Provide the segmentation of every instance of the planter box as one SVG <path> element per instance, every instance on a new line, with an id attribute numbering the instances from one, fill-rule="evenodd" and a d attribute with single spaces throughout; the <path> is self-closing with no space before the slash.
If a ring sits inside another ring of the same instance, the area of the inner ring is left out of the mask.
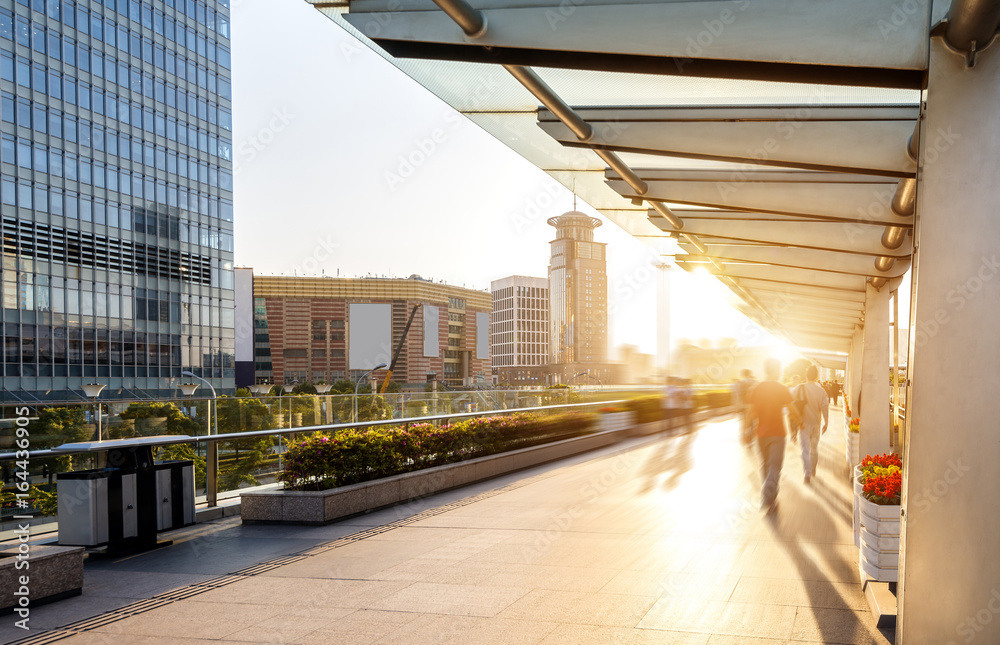
<path id="1" fill-rule="evenodd" d="M 901 512 L 901 505 L 876 505 L 859 495 L 860 521 L 860 540 L 859 571 L 863 582 L 868 579 L 884 582 L 898 582 L 899 543 Z"/>
<path id="2" fill-rule="evenodd" d="M 879 536 L 874 534 L 862 527 L 860 531 L 860 538 L 861 542 L 860 546 L 869 548 L 880 553 L 894 553 L 898 562 L 898 553 L 900 546 L 900 536 Z"/>
<path id="3" fill-rule="evenodd" d="M 867 500 L 863 496 L 859 496 L 861 526 L 874 535 L 883 536 L 899 536 L 901 515 L 899 505 L 877 505 Z"/>
<path id="4" fill-rule="evenodd" d="M 854 433 L 846 430 L 845 435 L 846 444 L 845 449 L 845 456 L 848 466 L 853 468 L 861 463 L 860 446 L 860 433 Z"/>
<path id="5" fill-rule="evenodd" d="M 598 418 L 598 430 L 602 432 L 613 431 L 626 430 L 633 425 L 633 420 L 634 412 L 630 411 L 624 411 L 622 412 L 602 413 Z"/>
<path id="6" fill-rule="evenodd" d="M 73 596 L 80 595 L 83 583 L 84 548 L 80 547 L 68 547 L 30 544 L 29 561 L 29 568 L 19 570 L 15 569 L 17 544 L 0 549 L 0 613 L 10 613 L 15 607 L 20 596 L 15 597 L 14 593 L 21 587 L 19 580 L 21 576 L 28 576 L 28 596 L 31 607 Z"/>
<path id="7" fill-rule="evenodd" d="M 241 515 L 243 523 L 323 525 L 339 519 L 421 497 L 617 443 L 626 436 L 625 430 L 612 430 L 508 452 L 323 491 L 257 491 L 241 494 Z"/>
<path id="8" fill-rule="evenodd" d="M 641 424 L 636 424 L 631 427 L 628 432 L 628 436 L 645 436 L 655 434 L 666 430 L 668 426 L 665 420 L 659 420 Z"/>
<path id="9" fill-rule="evenodd" d="M 860 521 L 860 500 L 863 488 L 861 467 L 856 465 L 852 471 L 853 475 L 852 481 L 853 489 L 853 522 L 854 542 L 856 547 L 860 547 L 860 530 L 861 526 Z"/>

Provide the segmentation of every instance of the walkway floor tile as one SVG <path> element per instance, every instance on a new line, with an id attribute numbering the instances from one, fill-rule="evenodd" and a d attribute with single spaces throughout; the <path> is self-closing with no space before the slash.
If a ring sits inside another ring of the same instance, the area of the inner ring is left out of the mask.
<path id="1" fill-rule="evenodd" d="M 211 643 L 292 643 L 296 645 L 602 645 L 889 645 L 892 636 L 875 629 L 858 581 L 857 550 L 853 545 L 851 494 L 841 432 L 828 432 L 822 439 L 819 477 L 809 486 L 802 482 L 798 445 L 788 444 L 777 513 L 765 515 L 759 507 L 758 454 L 741 446 L 737 420 L 710 422 L 688 435 L 644 438 L 321 527 L 242 526 L 232 517 L 173 533 L 174 546 L 116 561 L 87 562 L 84 596 L 32 609 L 32 627 L 76 630 L 50 633 L 55 642 L 77 645 L 207 645 Z M 154 609 L 136 614 L 130 604 L 175 587 L 179 590 Z M 282 555 L 308 552 L 291 563 L 248 569 Z M 31 635 L 2 625 L 0 643 Z M 97 627 L 72 622 L 95 616 Z M 373 527 L 386 527 L 382 532 L 359 533 Z M 830 425 L 839 428 L 839 413 Z"/>

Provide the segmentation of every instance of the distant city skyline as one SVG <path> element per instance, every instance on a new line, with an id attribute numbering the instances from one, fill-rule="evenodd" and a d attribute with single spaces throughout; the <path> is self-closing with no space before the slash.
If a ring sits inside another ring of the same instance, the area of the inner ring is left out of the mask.
<path id="1" fill-rule="evenodd" d="M 545 220 L 574 209 L 573 194 L 410 79 L 302 0 L 241 0 L 233 5 L 234 121 L 237 226 L 235 252 L 237 266 L 251 267 L 259 274 L 355 276 L 416 274 L 452 285 L 487 291 L 491 281 L 508 275 L 546 276 L 551 232 Z M 600 238 L 608 244 L 609 348 L 631 343 L 645 353 L 656 353 L 656 279 L 651 267 L 665 258 L 580 201 L 575 208 L 604 221 Z M 674 271 L 672 338 L 729 336 L 750 342 L 747 319 L 724 303 L 736 301 L 718 282 L 706 289 L 702 278 Z M 679 304 L 698 302 L 696 315 Z M 673 253 L 670 240 L 662 252 Z"/>

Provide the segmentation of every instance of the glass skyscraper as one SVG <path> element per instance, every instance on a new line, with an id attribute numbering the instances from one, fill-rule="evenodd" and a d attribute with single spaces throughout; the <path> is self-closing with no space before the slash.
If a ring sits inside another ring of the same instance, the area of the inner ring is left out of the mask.
<path id="1" fill-rule="evenodd" d="M 183 369 L 210 380 L 219 392 L 233 389 L 234 369 L 232 119 L 228 0 L 0 0 L 0 90 L 2 97 L 0 197 L 2 216 L 3 400 L 77 399 L 82 383 L 107 383 L 106 397 L 123 398 L 177 395 Z"/>

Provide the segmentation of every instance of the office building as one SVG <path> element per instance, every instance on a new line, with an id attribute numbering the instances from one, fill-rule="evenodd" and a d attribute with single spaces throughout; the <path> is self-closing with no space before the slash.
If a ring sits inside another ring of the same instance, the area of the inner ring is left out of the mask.
<path id="1" fill-rule="evenodd" d="M 221 394 L 234 384 L 232 134 L 228 1 L 207 0 L 105 0 L 0 0 L 0 91 L 2 95 L 2 179 L 0 185 L 3 225 L 2 296 L 4 331 L 3 400 L 77 399 L 82 383 L 108 384 L 104 397 L 121 398 L 175 395 L 184 369 L 210 380 Z"/>
<path id="2" fill-rule="evenodd" d="M 594 229 L 601 225 L 601 220 L 576 211 L 572 211 L 548 220 L 549 224 L 557 229 L 556 239 L 550 242 L 551 256 L 549 267 L 550 311 L 550 364 L 593 364 L 606 363 L 608 359 L 607 277 L 605 248 L 607 244 L 594 241 Z"/>
<path id="3" fill-rule="evenodd" d="M 450 386 L 474 385 L 490 381 L 489 322 L 492 303 L 490 293 L 431 282 L 415 276 L 404 279 L 253 276 L 254 317 L 254 383 L 315 383 L 357 378 L 380 363 L 390 364 L 396 348 L 403 342 L 392 379 L 410 388 L 423 387 L 433 379 Z M 404 330 L 416 306 L 416 312 L 404 339 Z M 385 370 L 378 370 L 376 377 L 384 376 Z"/>
<path id="4" fill-rule="evenodd" d="M 491 360 L 497 383 L 516 385 L 536 385 L 544 383 L 542 366 L 548 364 L 549 352 L 549 281 L 544 278 L 511 276 L 491 282 L 493 309 L 491 333 Z"/>

